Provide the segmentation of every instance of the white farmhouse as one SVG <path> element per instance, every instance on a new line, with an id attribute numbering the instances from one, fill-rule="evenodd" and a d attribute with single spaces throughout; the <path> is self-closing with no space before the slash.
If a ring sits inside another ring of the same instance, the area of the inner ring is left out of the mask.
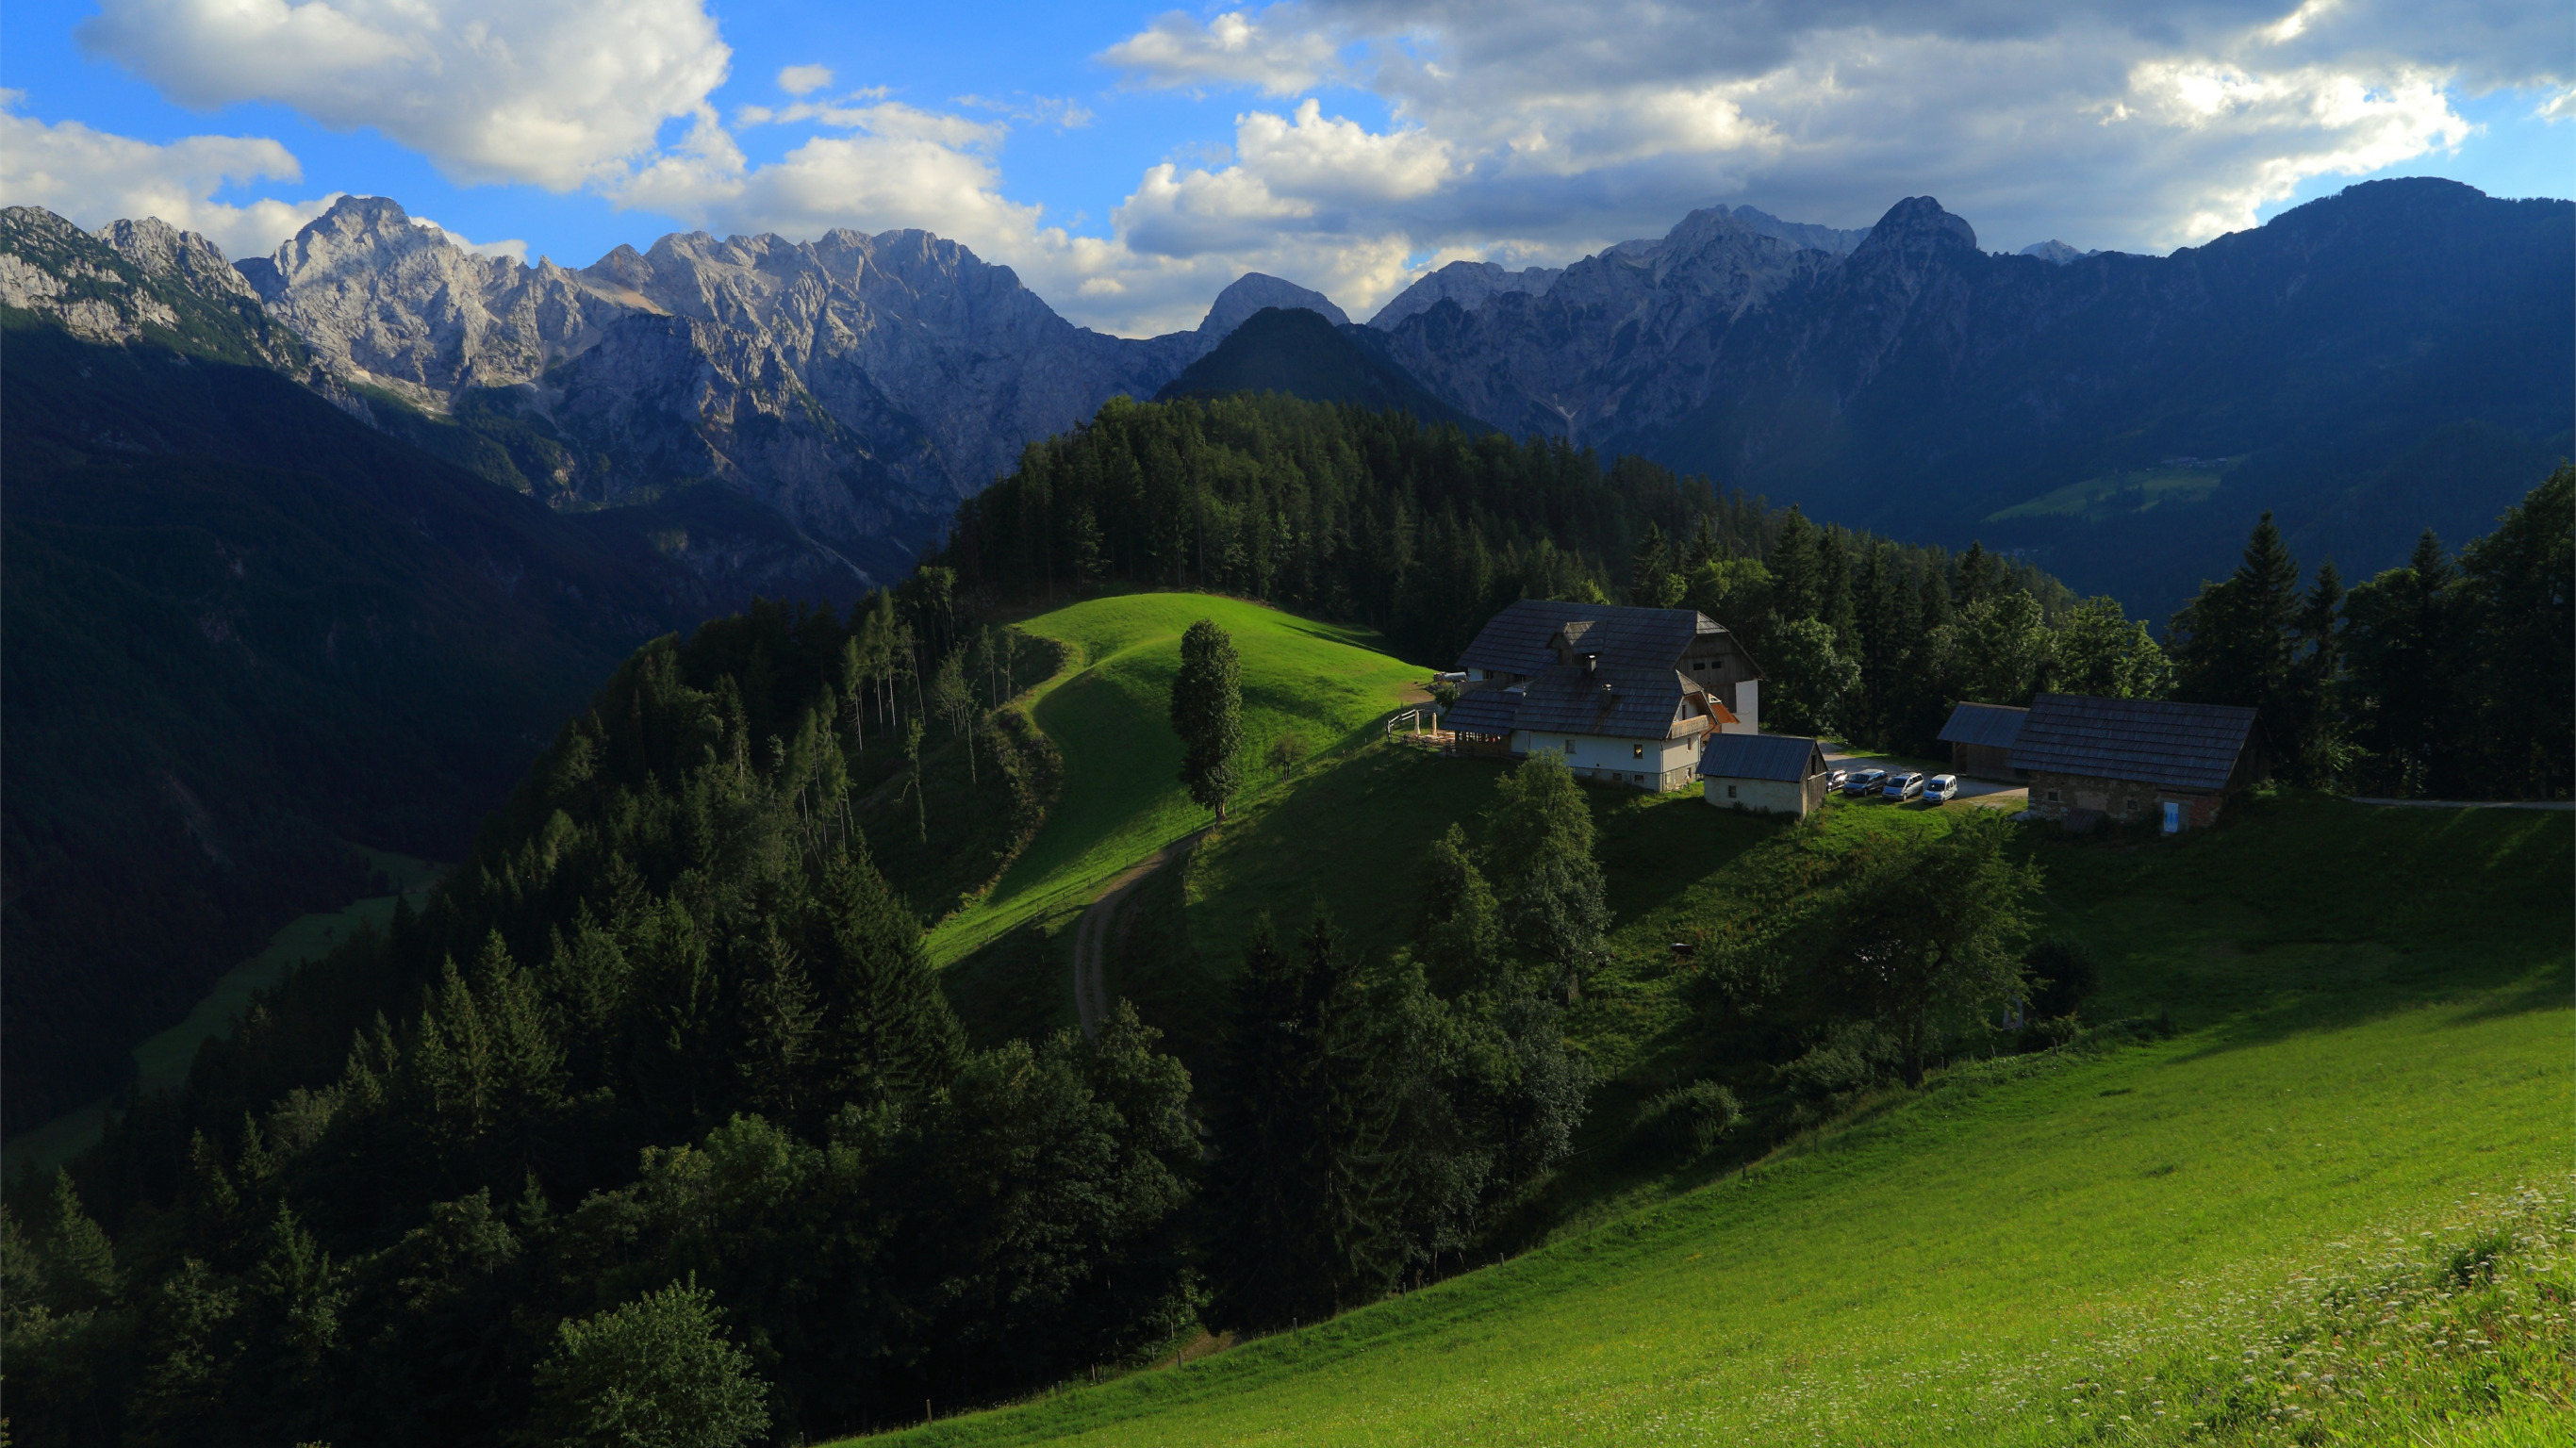
<path id="1" fill-rule="evenodd" d="M 1696 611 L 1522 600 L 1492 618 L 1459 661 L 1466 678 L 1463 695 L 1443 719 L 1459 753 L 1524 757 L 1539 752 L 1559 754 L 1579 777 L 1659 792 L 1685 789 L 1693 782 L 1703 742 L 1718 733 L 1756 730 L 1760 670 L 1732 634 Z"/>

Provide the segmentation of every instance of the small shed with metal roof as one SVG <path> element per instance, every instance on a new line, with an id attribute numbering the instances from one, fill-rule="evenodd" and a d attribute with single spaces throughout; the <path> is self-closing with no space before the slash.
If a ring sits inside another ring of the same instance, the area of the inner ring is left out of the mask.
<path id="1" fill-rule="evenodd" d="M 2227 796 L 2262 779 L 2264 767 L 2252 707 L 2042 693 L 2034 701 L 2012 747 L 2010 765 L 2028 772 L 2033 811 L 2080 827 L 2104 817 L 2125 821 L 2154 819 L 2167 834 L 2214 824 Z"/>
<path id="2" fill-rule="evenodd" d="M 1951 746 L 1952 767 L 1957 773 L 1980 779 L 2021 782 L 2029 776 L 2011 767 L 2010 752 L 2029 711 L 2025 708 L 1964 702 L 1959 703 L 1937 738 Z"/>
<path id="3" fill-rule="evenodd" d="M 1698 772 L 1704 782 L 1704 798 L 1714 807 L 1801 817 L 1822 806 L 1827 793 L 1828 769 L 1817 738 L 1765 734 L 1716 734 L 1709 737 L 1701 755 Z"/>

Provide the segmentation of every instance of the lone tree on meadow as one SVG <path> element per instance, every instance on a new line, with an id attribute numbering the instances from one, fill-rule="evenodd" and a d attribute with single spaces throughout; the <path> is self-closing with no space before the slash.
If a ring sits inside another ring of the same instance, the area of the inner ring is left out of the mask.
<path id="1" fill-rule="evenodd" d="M 1894 1043 L 1907 1086 L 1921 1086 L 1931 1057 L 1947 1033 L 1989 1021 L 2029 990 L 2021 952 L 2041 879 L 2037 867 L 2013 859 L 2011 827 L 1999 812 L 1972 809 L 1959 818 L 1945 837 L 1915 844 L 1881 847 L 1864 858 L 1859 873 L 1840 890 L 1819 897 L 1813 917 L 1821 927 L 1817 963 L 1822 982 L 1848 1015 L 1875 1023 Z"/>
<path id="2" fill-rule="evenodd" d="M 1181 666 L 1171 689 L 1171 723 L 1184 744 L 1184 758 L 1179 777 L 1196 803 L 1214 811 L 1220 824 L 1224 820 L 1226 801 L 1238 781 L 1237 757 L 1243 746 L 1239 658 L 1227 632 L 1212 620 L 1203 619 L 1190 626 L 1181 643 Z"/>

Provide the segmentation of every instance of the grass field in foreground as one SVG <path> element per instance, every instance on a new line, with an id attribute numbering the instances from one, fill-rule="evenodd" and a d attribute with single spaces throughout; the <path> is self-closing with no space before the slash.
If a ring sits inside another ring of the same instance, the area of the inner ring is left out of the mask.
<path id="1" fill-rule="evenodd" d="M 2089 940 L 2106 958 L 2105 1010 L 2168 1004 L 2183 1035 L 2094 1057 L 2023 1057 L 1959 1068 L 1932 1090 L 1809 1150 L 1613 1218 L 1535 1253 L 1297 1333 L 915 1433 L 918 1441 L 966 1443 L 2026 1443 L 2175 1440 L 2174 1423 L 2103 1398 L 2080 1412 L 2066 1389 L 2132 1369 L 2141 1351 L 2232 1359 L 2248 1326 L 2227 1311 L 2394 1232 L 2411 1235 L 2522 1185 L 2565 1191 L 2576 1093 L 2568 978 L 2568 819 L 2368 810 L 2330 800 L 2252 801 L 2227 828 L 2174 844 L 2043 843 L 2050 927 Z M 2429 1443 L 2565 1441 L 2571 1275 L 2564 1255 L 2550 1268 L 2558 1407 L 2542 1425 L 2413 1435 Z M 1661 925 L 1726 908 L 1738 892 L 1684 879 L 1643 913 Z M 1721 866 L 1801 844 L 1785 831 L 1735 852 Z M 1893 827 L 1858 809 L 1827 817 L 1826 830 Z M 1676 805 L 1639 804 L 1645 823 L 1687 829 Z"/>
<path id="2" fill-rule="evenodd" d="M 1264 763 L 1278 738 L 1295 734 L 1315 758 L 1364 737 L 1429 672 L 1377 651 L 1378 638 L 1366 630 L 1319 623 L 1246 601 L 1201 594 L 1127 594 L 1081 602 L 1026 620 L 1018 627 L 1069 645 L 1073 661 L 1029 701 L 1031 717 L 1062 751 L 1066 784 L 1044 828 L 983 901 L 941 923 L 927 941 L 935 962 L 954 962 L 1025 922 L 1070 917 L 1119 872 L 1209 821 L 1177 783 L 1181 749 L 1168 723 L 1168 700 L 1182 633 L 1199 618 L 1213 618 L 1230 632 L 1241 660 L 1246 776 L 1234 806 L 1238 813 L 1257 813 L 1294 781 Z"/>

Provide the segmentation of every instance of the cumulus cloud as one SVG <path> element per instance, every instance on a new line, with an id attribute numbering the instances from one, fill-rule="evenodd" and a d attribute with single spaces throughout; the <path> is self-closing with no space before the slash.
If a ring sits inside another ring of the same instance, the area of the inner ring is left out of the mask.
<path id="1" fill-rule="evenodd" d="M 524 181 L 562 192 L 613 176 L 651 149 L 665 120 L 694 114 L 726 74 L 730 56 L 701 0 L 105 0 L 99 11 L 75 32 L 85 51 L 120 63 L 180 104 L 207 109 L 252 100 L 281 102 L 337 130 L 371 127 L 427 157 L 458 182 Z"/>
<path id="2" fill-rule="evenodd" d="M 329 206 L 338 193 L 300 202 L 260 199 L 237 205 L 211 199 L 224 186 L 262 181 L 301 181 L 302 166 L 284 146 L 268 138 L 200 135 L 161 145 L 98 131 L 73 120 L 52 124 L 15 114 L 16 96 L 0 95 L 0 204 L 41 206 L 92 230 L 114 220 L 156 217 L 178 228 L 202 233 L 229 257 L 264 254 Z"/>
<path id="3" fill-rule="evenodd" d="M 1138 85 L 1298 89 L 1327 67 L 1252 64 L 1254 55 L 1330 57 L 1386 102 L 1416 155 L 1440 157 L 1438 184 L 1374 199 L 1377 222 L 1429 253 L 1482 254 L 1509 240 L 1564 261 L 1608 237 L 1657 234 L 1692 207 L 1734 200 L 1833 225 L 1867 225 L 1902 195 L 1932 193 L 1997 241 L 2080 235 L 2088 245 L 2160 250 L 2254 223 L 2258 210 L 2319 176 L 2356 175 L 2450 150 L 2471 134 L 2452 97 L 2502 87 L 2552 89 L 2557 109 L 2575 109 L 2563 19 L 2503 0 L 2188 0 L 2147 13 L 2107 0 L 2000 6 L 1988 0 L 1820 0 L 1800 6 L 1674 6 L 1662 0 L 1598 0 L 1579 11 L 1538 0 L 1291 0 L 1258 15 L 1167 16 L 1099 56 Z M 1334 212 L 1321 181 L 1242 148 L 1234 168 L 1149 174 L 1129 208 L 1170 250 L 1192 236 L 1219 245 L 1231 232 L 1193 217 L 1232 197 L 1245 213 L 1321 219 Z"/>
<path id="4" fill-rule="evenodd" d="M 802 96 L 832 84 L 834 77 L 833 69 L 820 65 L 792 65 L 781 68 L 776 77 L 779 89 L 791 96 Z"/>
<path id="5" fill-rule="evenodd" d="M 1342 73 L 1333 36 L 1309 25 L 1289 4 L 1274 5 L 1257 20 L 1249 11 L 1227 12 L 1202 23 L 1177 10 L 1159 17 L 1149 28 L 1103 51 L 1101 59 L 1127 73 L 1129 83 L 1146 89 L 1242 85 L 1280 96 L 1306 90 Z"/>

